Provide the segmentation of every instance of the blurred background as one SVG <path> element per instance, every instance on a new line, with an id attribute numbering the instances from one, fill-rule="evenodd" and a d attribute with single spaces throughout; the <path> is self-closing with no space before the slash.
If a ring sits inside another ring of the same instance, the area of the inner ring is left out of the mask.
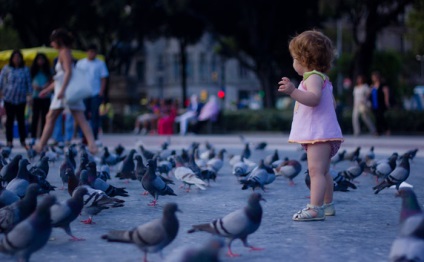
<path id="1" fill-rule="evenodd" d="M 110 72 L 106 96 L 114 108 L 113 126 L 115 132 L 126 132 L 133 129 L 136 117 L 143 113 L 150 98 L 174 98 L 183 109 L 192 94 L 198 94 L 201 100 L 206 100 L 211 95 L 218 96 L 224 113 L 217 132 L 248 131 L 289 131 L 291 122 L 293 101 L 277 92 L 279 78 L 287 75 L 297 82 L 301 81 L 292 68 L 292 61 L 288 49 L 288 41 L 298 33 L 310 29 L 319 29 L 332 39 L 336 50 L 336 59 L 329 75 L 334 86 L 338 117 L 344 133 L 352 133 L 352 108 L 354 79 L 359 73 L 368 76 L 375 70 L 379 70 L 390 88 L 391 109 L 387 113 L 392 133 L 411 134 L 424 133 L 423 93 L 424 79 L 424 0 L 397 0 L 300 0 L 296 1 L 264 0 L 99 0 L 0 0 L 0 50 L 49 46 L 49 35 L 55 28 L 64 27 L 70 30 L 76 39 L 73 49 L 84 50 L 91 43 L 97 44 Z"/>

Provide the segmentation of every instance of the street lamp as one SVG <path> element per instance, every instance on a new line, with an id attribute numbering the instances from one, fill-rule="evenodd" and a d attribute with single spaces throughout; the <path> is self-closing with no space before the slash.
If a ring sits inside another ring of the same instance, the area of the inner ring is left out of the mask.
<path id="1" fill-rule="evenodd" d="M 424 77 L 424 55 L 421 55 L 417 54 L 416 57 L 417 61 L 420 61 L 420 76 L 421 78 Z"/>

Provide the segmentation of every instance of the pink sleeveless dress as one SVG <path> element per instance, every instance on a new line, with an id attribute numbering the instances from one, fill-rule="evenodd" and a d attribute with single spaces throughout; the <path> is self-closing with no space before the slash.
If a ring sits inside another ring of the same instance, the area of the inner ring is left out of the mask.
<path id="1" fill-rule="evenodd" d="M 342 133 L 337 118 L 333 101 L 333 87 L 327 76 L 314 70 L 314 71 L 305 73 L 303 81 L 299 84 L 298 91 L 306 92 L 306 87 L 304 86 L 304 82 L 311 74 L 318 74 L 325 80 L 322 89 L 322 94 L 320 102 L 317 106 L 313 107 L 307 106 L 300 103 L 296 102 L 294 110 L 293 120 L 289 140 L 290 143 L 301 143 L 307 150 L 307 145 L 316 143 L 329 142 L 332 147 L 332 151 L 331 155 L 334 156 L 337 152 L 343 139 Z"/>

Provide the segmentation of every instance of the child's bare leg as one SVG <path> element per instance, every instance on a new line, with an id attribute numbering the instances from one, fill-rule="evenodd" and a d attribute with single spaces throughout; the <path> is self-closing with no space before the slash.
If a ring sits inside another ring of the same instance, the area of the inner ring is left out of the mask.
<path id="1" fill-rule="evenodd" d="M 333 179 L 329 172 L 327 172 L 325 176 L 326 180 L 326 187 L 324 199 L 324 204 L 327 204 L 332 203 L 333 199 L 333 190 L 334 188 Z"/>
<path id="2" fill-rule="evenodd" d="M 315 143 L 317 144 L 308 145 L 307 155 L 308 159 L 308 167 L 311 180 L 311 205 L 316 206 L 322 206 L 324 202 L 324 198 L 326 197 L 330 198 L 330 193 L 332 198 L 332 180 L 330 175 L 329 174 L 330 160 L 331 146 L 327 143 Z M 331 191 L 327 191 L 329 184 L 330 178 L 331 180 Z M 328 196 L 325 194 L 328 193 Z"/>

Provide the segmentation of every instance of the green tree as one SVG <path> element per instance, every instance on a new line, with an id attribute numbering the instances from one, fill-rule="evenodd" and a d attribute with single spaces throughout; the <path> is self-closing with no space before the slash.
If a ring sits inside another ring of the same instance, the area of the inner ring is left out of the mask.
<path id="1" fill-rule="evenodd" d="M 376 48 L 376 42 L 378 35 L 382 30 L 391 25 L 403 23 L 399 17 L 405 13 L 405 8 L 413 3 L 413 0 L 329 0 L 321 0 L 320 5 L 321 15 L 337 18 L 348 18 L 352 27 L 352 34 L 356 47 L 352 64 L 352 71 L 353 75 L 369 73 L 371 68 L 373 58 L 373 54 Z"/>
<path id="2" fill-rule="evenodd" d="M 220 49 L 222 55 L 235 58 L 245 67 L 254 72 L 261 83 L 261 87 L 265 94 L 264 102 L 266 107 L 273 107 L 277 94 L 277 84 L 282 75 L 296 76 L 292 66 L 292 60 L 288 51 L 288 40 L 294 35 L 308 29 L 319 27 L 318 6 L 316 1 L 311 0 L 286 2 L 278 0 L 236 0 L 230 1 L 217 0 L 213 1 L 196 1 L 196 12 L 206 21 L 207 29 L 212 32 L 221 45 Z"/>
<path id="3" fill-rule="evenodd" d="M 407 24 L 410 29 L 408 36 L 412 43 L 413 47 L 413 51 L 417 54 L 424 54 L 424 0 L 418 0 L 414 2 L 414 7 L 408 15 L 407 20 Z"/>

